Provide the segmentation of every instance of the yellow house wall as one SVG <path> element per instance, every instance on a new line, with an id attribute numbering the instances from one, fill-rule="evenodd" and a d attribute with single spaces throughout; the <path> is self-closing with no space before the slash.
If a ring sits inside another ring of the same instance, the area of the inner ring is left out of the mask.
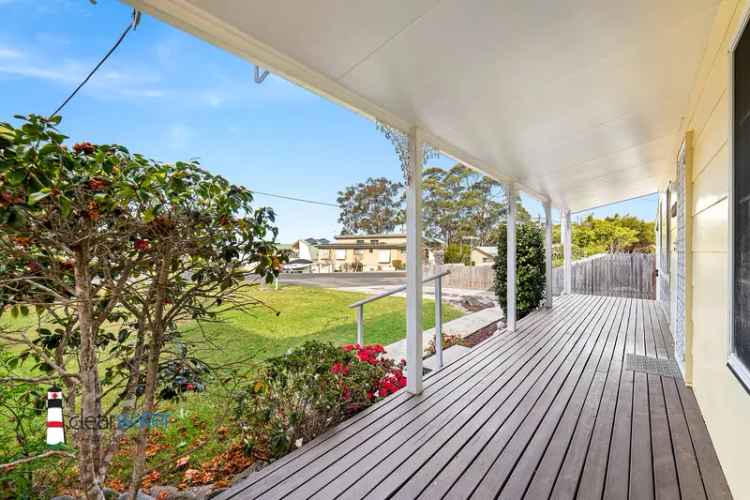
<path id="1" fill-rule="evenodd" d="M 734 497 L 750 499 L 750 476 L 747 469 L 747 452 L 750 448 L 750 433 L 746 432 L 750 416 L 750 396 L 726 366 L 729 349 L 729 320 L 728 203 L 730 158 L 729 149 L 729 48 L 742 23 L 749 0 L 724 0 L 720 4 L 683 121 L 680 142 L 686 131 L 693 130 L 692 208 L 693 230 L 691 245 L 693 272 L 690 278 L 693 295 L 693 307 L 689 314 L 693 324 L 692 367 L 692 385 Z"/>

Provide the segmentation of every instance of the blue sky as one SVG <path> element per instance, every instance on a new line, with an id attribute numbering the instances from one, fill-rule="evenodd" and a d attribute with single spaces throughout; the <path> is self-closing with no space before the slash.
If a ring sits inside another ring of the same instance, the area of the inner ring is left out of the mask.
<path id="1" fill-rule="evenodd" d="M 400 177 L 400 166 L 390 143 L 381 136 L 372 122 L 271 74 L 261 86 L 254 83 L 251 64 L 146 15 L 137 30 L 131 33 L 115 53 L 64 111 L 61 130 L 74 141 L 86 140 L 101 143 L 119 143 L 161 161 L 197 158 L 206 168 L 250 189 L 333 203 L 338 190 L 371 176 Z M 130 20 L 131 7 L 112 0 L 99 0 L 96 6 L 85 0 L 0 0 L 3 23 L 0 45 L 0 121 L 10 121 L 13 114 L 50 114 L 111 46 Z M 257 203 L 274 207 L 282 241 L 287 242 L 306 237 L 330 237 L 338 231 L 337 209 L 257 195 Z M 596 217 L 619 211 L 653 220 L 655 197 L 595 210 Z M 529 212 L 540 214 L 541 206 L 531 198 L 523 198 Z M 453 162 L 444 158 L 431 163 L 449 167 Z"/>

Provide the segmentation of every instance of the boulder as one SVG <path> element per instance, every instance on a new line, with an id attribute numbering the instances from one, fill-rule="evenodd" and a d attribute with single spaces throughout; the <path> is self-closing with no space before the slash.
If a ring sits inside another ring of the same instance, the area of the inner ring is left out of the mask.
<path id="1" fill-rule="evenodd" d="M 176 487 L 172 486 L 164 486 L 154 485 L 149 490 L 149 494 L 158 500 L 175 500 L 180 493 Z"/>
<path id="2" fill-rule="evenodd" d="M 198 486 L 189 488 L 185 493 L 192 495 L 195 500 L 206 500 L 210 498 L 210 495 L 213 489 L 213 485 L 204 485 L 202 486 Z"/>

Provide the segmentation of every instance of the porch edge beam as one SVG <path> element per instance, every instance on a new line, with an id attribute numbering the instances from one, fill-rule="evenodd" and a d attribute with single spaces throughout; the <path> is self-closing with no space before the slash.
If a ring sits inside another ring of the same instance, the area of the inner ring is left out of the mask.
<path id="1" fill-rule="evenodd" d="M 407 391 L 412 394 L 420 394 L 423 390 L 423 340 L 422 317 L 422 299 L 423 295 L 421 238 L 422 234 L 421 185 L 423 154 L 423 139 L 421 130 L 415 127 L 408 133 L 409 153 L 406 224 L 407 228 L 407 335 Z"/>

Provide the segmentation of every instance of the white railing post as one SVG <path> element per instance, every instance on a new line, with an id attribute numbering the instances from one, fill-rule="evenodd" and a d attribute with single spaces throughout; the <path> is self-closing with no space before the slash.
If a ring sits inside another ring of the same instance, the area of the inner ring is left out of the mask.
<path id="1" fill-rule="evenodd" d="M 437 366 L 439 370 L 443 367 L 442 326 L 442 276 L 437 278 L 435 285 L 435 353 L 437 361 Z"/>
<path id="2" fill-rule="evenodd" d="M 421 394 L 423 390 L 423 341 L 422 318 L 422 240 L 421 185 L 423 154 L 423 143 L 420 130 L 416 126 L 408 133 L 408 147 L 409 157 L 406 194 L 407 208 L 406 215 L 407 239 L 407 391 L 412 394 Z"/>
<path id="3" fill-rule="evenodd" d="M 571 214 L 569 209 L 563 209 L 561 212 L 561 231 L 564 259 L 564 294 L 572 294 L 572 239 Z"/>
<path id="4" fill-rule="evenodd" d="M 507 207 L 507 305 L 505 313 L 507 331 L 514 332 L 516 325 L 516 189 L 514 183 L 510 182 L 506 184 Z"/>
<path id="5" fill-rule="evenodd" d="M 357 306 L 356 318 L 357 316 L 357 344 L 364 345 L 364 325 L 363 321 L 364 311 L 364 304 Z"/>
<path id="6" fill-rule="evenodd" d="M 545 305 L 548 309 L 553 307 L 553 292 L 552 275 L 553 271 L 552 254 L 552 248 L 553 244 L 552 231 L 551 205 L 549 201 L 544 202 L 545 220 L 545 278 L 546 290 Z"/>

